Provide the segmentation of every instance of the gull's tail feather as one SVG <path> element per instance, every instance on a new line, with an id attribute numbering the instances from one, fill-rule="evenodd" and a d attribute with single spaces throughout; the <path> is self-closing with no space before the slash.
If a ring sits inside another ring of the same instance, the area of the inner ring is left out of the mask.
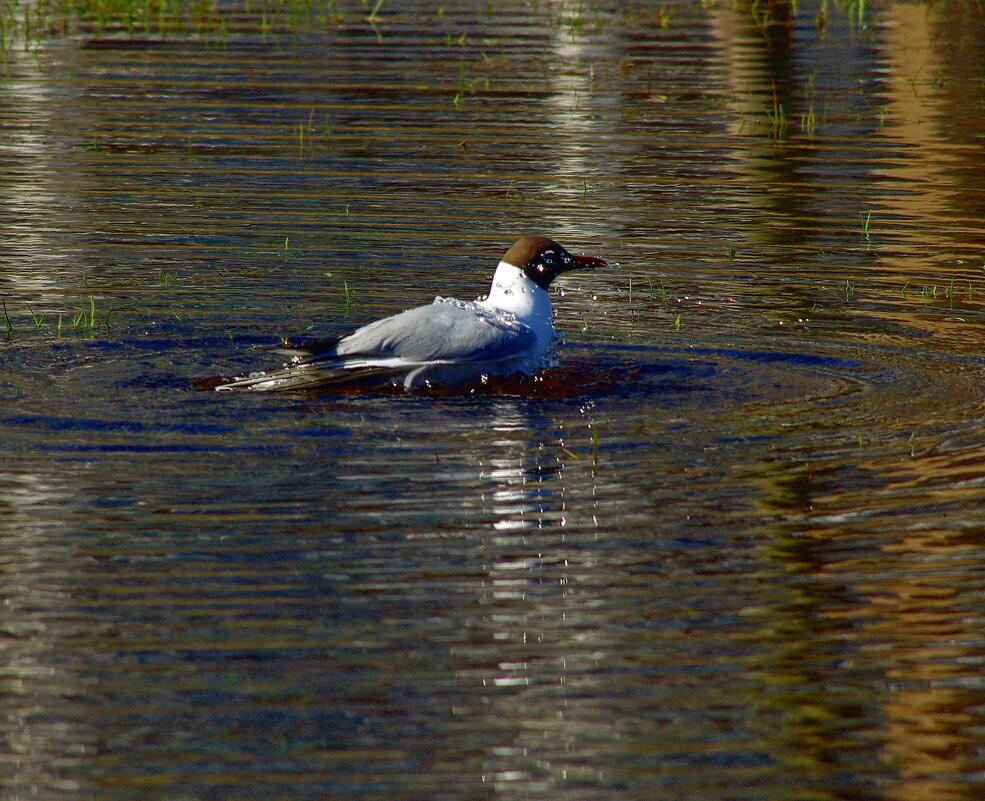
<path id="1" fill-rule="evenodd" d="M 283 345 L 273 348 L 271 352 L 284 356 L 291 357 L 291 365 L 311 360 L 330 358 L 337 356 L 337 346 L 343 337 L 335 337 L 297 345 L 289 345 L 286 340 Z"/>
<path id="2" fill-rule="evenodd" d="M 378 370 L 348 368 L 337 359 L 336 347 L 340 338 L 331 338 L 297 346 L 285 344 L 271 350 L 279 355 L 290 357 L 290 361 L 278 369 L 255 373 L 220 382 L 213 388 L 217 391 L 275 391 L 304 390 L 333 387 L 342 389 L 346 387 L 365 388 L 368 379 L 373 386 L 389 383 L 390 375 L 384 375 Z"/>
<path id="3" fill-rule="evenodd" d="M 390 386 L 400 387 L 404 370 L 383 370 L 373 367 L 354 368 L 330 367 L 300 363 L 287 366 L 281 369 L 237 378 L 214 386 L 215 391 L 289 391 L 323 389 L 351 390 L 384 389 Z"/>

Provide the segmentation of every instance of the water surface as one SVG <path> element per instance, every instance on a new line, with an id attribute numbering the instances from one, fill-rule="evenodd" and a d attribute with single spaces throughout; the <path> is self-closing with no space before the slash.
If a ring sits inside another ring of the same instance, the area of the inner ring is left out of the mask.
<path id="1" fill-rule="evenodd" d="M 165 29 L 83 18 L 61 35 L 9 50 L 0 84 L 0 365 L 0 764 L 0 796 L 60 799 L 469 799 L 974 799 L 983 795 L 985 447 L 981 349 L 985 290 L 982 15 L 974 8 L 886 2 L 848 9 L 804 2 L 786 24 L 742 5 L 557 3 L 396 5 L 332 4 L 323 9 L 225 8 Z M 554 300 L 566 339 L 552 373 L 495 391 L 455 396 L 221 395 L 197 389 L 198 379 L 275 366 L 280 339 L 330 336 L 440 295 L 481 295 L 498 258 L 521 233 L 547 233 L 573 250 L 606 256 L 613 270 L 565 276 Z"/>

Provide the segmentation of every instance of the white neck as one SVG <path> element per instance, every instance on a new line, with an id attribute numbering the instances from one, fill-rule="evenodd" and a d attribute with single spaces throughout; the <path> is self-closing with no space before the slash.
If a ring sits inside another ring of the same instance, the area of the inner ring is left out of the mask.
<path id="1" fill-rule="evenodd" d="M 505 262 L 499 262 L 485 304 L 496 309 L 512 313 L 523 322 L 528 322 L 528 318 L 545 316 L 549 319 L 553 318 L 549 294 L 528 277 L 522 270 Z"/>
<path id="2" fill-rule="evenodd" d="M 501 261 L 498 265 L 494 275 L 488 296 L 483 302 L 488 307 L 513 314 L 518 321 L 534 329 L 545 348 L 549 345 L 553 334 L 553 313 L 549 293 L 539 286 L 517 267 Z"/>

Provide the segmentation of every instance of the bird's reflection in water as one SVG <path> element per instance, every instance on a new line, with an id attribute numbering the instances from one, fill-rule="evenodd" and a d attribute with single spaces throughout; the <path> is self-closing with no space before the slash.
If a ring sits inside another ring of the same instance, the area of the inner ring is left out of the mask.
<path id="1" fill-rule="evenodd" d="M 479 539 L 483 579 L 478 585 L 477 608 L 469 645 L 456 649 L 460 680 L 476 689 L 476 705 L 469 710 L 469 733 L 483 732 L 482 780 L 506 795 L 542 790 L 580 774 L 581 734 L 598 705 L 594 695 L 605 692 L 591 675 L 608 651 L 604 631 L 593 611 L 601 602 L 589 582 L 595 559 L 587 545 L 598 537 L 595 478 L 585 431 L 567 431 L 562 423 L 546 419 L 536 404 L 505 401 L 496 404 L 489 438 L 483 442 L 482 500 L 487 510 L 488 533 Z M 585 428 L 591 423 L 582 412 Z M 576 452 L 576 438 L 583 454 Z M 598 777 L 580 776 L 591 782 Z"/>
<path id="2" fill-rule="evenodd" d="M 558 524 L 563 525 L 563 493 L 560 488 L 551 486 L 551 482 L 557 482 L 561 469 L 555 454 L 546 455 L 554 464 L 545 466 L 535 459 L 533 464 L 527 464 L 515 455 L 508 455 L 511 450 L 516 451 L 518 442 L 505 438 L 492 443 L 501 453 L 491 458 L 487 477 L 495 486 L 491 493 L 491 511 L 497 518 L 493 524 L 495 531 L 514 532 Z M 498 429 L 498 433 L 509 434 L 502 429 Z"/>

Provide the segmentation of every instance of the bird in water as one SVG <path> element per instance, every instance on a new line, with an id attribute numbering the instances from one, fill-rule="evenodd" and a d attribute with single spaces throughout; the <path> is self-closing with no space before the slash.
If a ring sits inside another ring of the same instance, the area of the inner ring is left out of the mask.
<path id="1" fill-rule="evenodd" d="M 555 336 L 554 316 L 548 289 L 555 277 L 571 270 L 604 267 L 607 263 L 600 258 L 573 255 L 548 237 L 523 236 L 504 254 L 495 271 L 488 296 L 472 302 L 437 296 L 432 304 L 421 306 L 372 322 L 340 338 L 316 342 L 302 348 L 282 350 L 294 358 L 280 369 L 239 378 L 215 387 L 216 391 L 269 391 L 326 388 L 381 389 L 392 385 L 408 391 L 423 388 L 462 388 L 493 378 L 507 378 L 516 374 L 531 375 L 544 366 Z"/>

